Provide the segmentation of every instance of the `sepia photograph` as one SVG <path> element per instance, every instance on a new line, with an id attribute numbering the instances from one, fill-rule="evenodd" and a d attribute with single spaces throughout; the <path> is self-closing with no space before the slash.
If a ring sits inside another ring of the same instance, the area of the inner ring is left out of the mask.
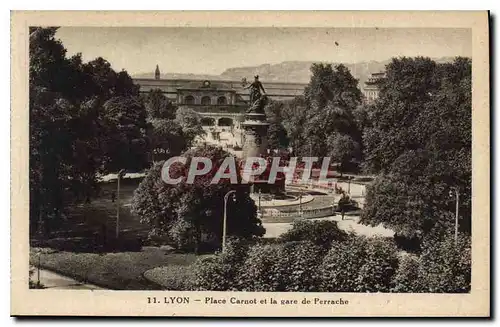
<path id="1" fill-rule="evenodd" d="M 369 303 L 368 294 L 398 301 L 404 297 L 436 296 L 433 301 L 456 306 L 442 313 L 454 316 L 470 315 L 489 316 L 489 159 L 488 12 L 448 13 L 452 23 L 436 22 L 431 15 L 423 15 L 419 24 L 385 27 L 375 15 L 372 24 L 344 24 L 357 13 L 329 13 L 345 19 L 320 26 L 209 24 L 197 26 L 179 23 L 155 26 L 120 24 L 60 24 L 21 11 L 16 22 L 26 21 L 18 42 L 22 56 L 16 77 L 23 103 L 11 113 L 24 126 L 16 131 L 23 136 L 22 165 L 12 165 L 13 175 L 20 175 L 18 211 L 13 210 L 12 248 L 23 262 L 12 266 L 21 276 L 11 296 L 32 295 L 43 302 L 18 307 L 17 314 L 79 314 L 79 309 L 43 309 L 57 293 L 89 303 L 109 296 L 126 299 L 142 315 L 199 315 L 192 305 L 220 311 L 207 315 L 224 315 L 224 308 L 253 311 L 252 315 L 282 314 L 279 310 L 319 310 L 310 315 L 344 315 Z M 424 315 L 427 309 L 412 308 L 411 313 L 397 310 L 392 315 Z M 122 315 L 128 308 L 121 308 L 99 314 Z M 376 315 L 375 311 L 365 309 L 365 315 Z M 479 84 L 473 76 L 482 73 Z M 484 203 L 479 210 L 475 198 Z M 437 306 L 431 315 L 441 314 Z M 482 48 L 475 46 L 483 37 Z"/>

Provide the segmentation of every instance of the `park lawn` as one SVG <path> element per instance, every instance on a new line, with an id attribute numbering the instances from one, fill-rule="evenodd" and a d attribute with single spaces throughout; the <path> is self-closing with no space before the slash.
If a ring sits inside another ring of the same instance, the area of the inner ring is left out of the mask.
<path id="1" fill-rule="evenodd" d="M 40 266 L 45 269 L 50 270 L 75 279 L 79 281 L 89 283 L 106 288 L 120 290 L 149 290 L 161 289 L 162 287 L 145 279 L 143 275 L 146 271 L 159 266 L 186 267 L 192 264 L 200 256 L 190 253 L 167 253 L 157 247 L 145 247 L 139 252 L 128 252 L 106 253 L 101 254 L 93 253 L 56 252 L 48 253 L 35 248 L 30 249 L 30 264 L 36 266 L 40 261 Z"/>

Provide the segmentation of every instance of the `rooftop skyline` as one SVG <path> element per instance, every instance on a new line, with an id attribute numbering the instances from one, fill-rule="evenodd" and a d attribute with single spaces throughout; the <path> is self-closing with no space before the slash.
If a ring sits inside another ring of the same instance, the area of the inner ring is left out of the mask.
<path id="1" fill-rule="evenodd" d="M 472 34 L 470 29 L 432 28 L 231 28 L 167 27 L 149 28 L 127 27 L 61 27 L 55 35 L 62 40 L 70 56 L 81 51 L 84 61 L 90 61 L 100 56 L 109 61 L 115 70 L 126 69 L 131 75 L 152 72 L 158 63 L 163 73 L 221 74 L 227 68 L 274 64 L 286 61 L 318 61 L 352 63 L 367 61 L 382 61 L 398 56 L 427 56 L 435 58 L 458 56 L 472 57 Z"/>

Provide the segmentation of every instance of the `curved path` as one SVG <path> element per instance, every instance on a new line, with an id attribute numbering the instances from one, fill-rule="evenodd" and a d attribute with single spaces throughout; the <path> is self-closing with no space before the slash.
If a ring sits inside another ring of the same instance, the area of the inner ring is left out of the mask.
<path id="1" fill-rule="evenodd" d="M 315 218 L 310 220 L 332 220 L 337 221 L 340 228 L 346 231 L 351 231 L 359 235 L 392 237 L 395 231 L 379 226 L 373 227 L 359 224 L 360 215 L 354 215 L 346 216 L 342 221 L 341 214 L 336 215 L 322 218 Z M 340 196 L 333 193 L 328 194 L 328 191 L 322 189 L 299 186 L 305 192 L 315 193 L 313 192 L 321 192 L 321 195 L 314 195 L 314 200 L 303 206 L 304 209 L 313 209 L 327 206 L 337 202 Z M 292 226 L 292 222 L 273 222 L 269 219 L 263 218 L 263 225 L 266 229 L 266 233 L 264 237 L 269 238 L 274 238 L 289 230 Z M 350 185 L 346 182 L 338 182 L 336 185 L 346 191 L 350 190 L 351 198 L 357 201 L 361 208 L 363 208 L 366 191 L 366 186 L 362 184 L 350 183 Z M 296 189 L 296 185 L 290 187 Z"/>
<path id="2" fill-rule="evenodd" d="M 40 282 L 44 287 L 46 289 L 67 289 L 90 290 L 103 290 L 105 289 L 94 285 L 80 282 L 72 278 L 44 269 L 39 269 L 39 275 Z M 38 268 L 34 267 L 33 269 L 35 273 L 32 275 L 32 280 L 36 282 L 38 279 Z"/>

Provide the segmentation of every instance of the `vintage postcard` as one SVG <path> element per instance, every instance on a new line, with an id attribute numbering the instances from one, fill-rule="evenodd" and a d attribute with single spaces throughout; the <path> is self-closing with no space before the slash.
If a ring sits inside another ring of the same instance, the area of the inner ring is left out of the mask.
<path id="1" fill-rule="evenodd" d="M 11 315 L 120 316 L 369 317 L 490 317 L 489 12 L 285 12 L 38 12 L 12 11 L 12 84 Z"/>

